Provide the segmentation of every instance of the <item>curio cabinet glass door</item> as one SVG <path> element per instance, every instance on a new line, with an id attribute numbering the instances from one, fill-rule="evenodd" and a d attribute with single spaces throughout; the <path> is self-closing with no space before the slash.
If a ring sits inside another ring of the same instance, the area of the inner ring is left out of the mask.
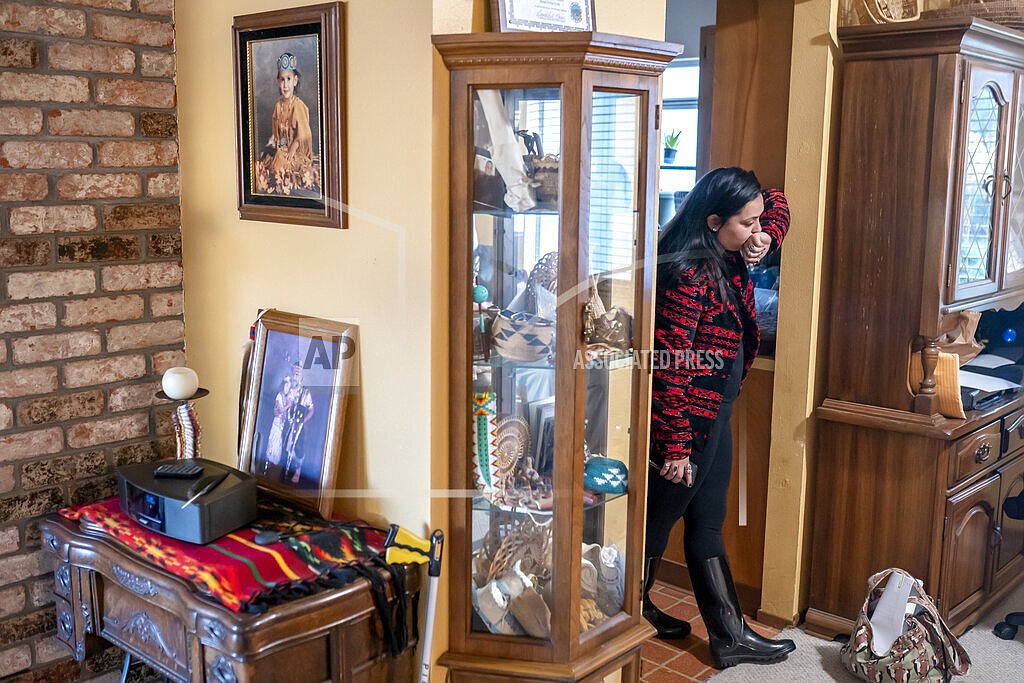
<path id="1" fill-rule="evenodd" d="M 955 255 L 950 264 L 951 277 L 946 281 L 952 292 L 952 301 L 961 301 L 994 292 L 997 288 L 997 259 L 1004 194 L 1010 195 L 1010 176 L 1005 164 L 1009 104 L 1013 91 L 1014 76 L 1010 70 L 967 62 L 965 109 L 961 125 L 961 157 L 958 214 L 955 218 L 954 240 L 951 246 Z"/>

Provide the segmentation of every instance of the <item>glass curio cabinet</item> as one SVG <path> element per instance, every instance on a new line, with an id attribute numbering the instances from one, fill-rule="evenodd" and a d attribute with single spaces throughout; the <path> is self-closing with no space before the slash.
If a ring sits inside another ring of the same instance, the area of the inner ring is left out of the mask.
<path id="1" fill-rule="evenodd" d="M 450 643 L 441 661 L 455 681 L 639 681 L 641 644 L 653 632 L 639 612 L 648 438 L 650 369 L 663 360 L 652 356 L 652 301 L 657 210 L 655 173 L 659 158 L 658 78 L 682 46 L 597 33 L 478 33 L 433 37 L 451 78 L 450 313 L 450 437 L 452 490 L 450 514 Z"/>

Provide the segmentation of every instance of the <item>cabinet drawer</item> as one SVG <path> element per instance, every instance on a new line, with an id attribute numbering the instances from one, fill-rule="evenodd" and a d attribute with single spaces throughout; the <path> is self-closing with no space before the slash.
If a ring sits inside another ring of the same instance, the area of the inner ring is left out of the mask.
<path id="1" fill-rule="evenodd" d="M 955 445 L 954 460 L 950 469 L 948 485 L 952 486 L 981 470 L 999 458 L 1001 451 L 1001 421 L 996 421 L 980 429 L 974 433 L 957 441 Z"/>
<path id="2" fill-rule="evenodd" d="M 55 597 L 55 607 L 57 622 L 57 638 L 66 645 L 73 651 L 75 650 L 76 636 L 75 621 L 74 612 L 69 602 L 59 597 Z"/>
<path id="3" fill-rule="evenodd" d="M 1003 431 L 1004 435 L 1002 444 L 1003 448 L 1002 452 L 1004 455 L 1012 453 L 1024 446 L 1024 408 L 1011 413 L 1003 418 Z"/>
<path id="4" fill-rule="evenodd" d="M 56 631 L 57 641 L 66 646 L 77 661 L 83 661 L 85 657 L 85 636 L 82 625 L 76 620 L 75 604 L 55 595 L 54 599 L 56 616 Z M 83 610 L 84 614 L 88 612 L 87 608 Z"/>
<path id="5" fill-rule="evenodd" d="M 185 628 L 176 616 L 156 606 L 145 598 L 125 590 L 109 580 L 104 580 L 102 592 L 102 636 L 118 645 L 142 655 L 147 661 L 180 678 L 187 677 L 190 659 Z"/>
<path id="6" fill-rule="evenodd" d="M 69 563 L 59 563 L 54 570 L 54 578 L 55 594 L 60 597 L 70 601 L 72 597 L 72 590 L 71 567 Z"/>

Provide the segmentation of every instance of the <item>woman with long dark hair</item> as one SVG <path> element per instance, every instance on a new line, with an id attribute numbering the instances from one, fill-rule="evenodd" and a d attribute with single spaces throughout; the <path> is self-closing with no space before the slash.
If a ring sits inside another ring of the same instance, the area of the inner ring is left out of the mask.
<path id="1" fill-rule="evenodd" d="M 777 190 L 762 190 L 754 172 L 732 167 L 713 170 L 699 180 L 674 217 L 664 226 L 658 244 L 658 269 L 655 318 L 655 351 L 667 352 L 674 361 L 653 371 L 650 459 L 653 470 L 648 485 L 643 614 L 658 630 L 658 638 L 683 638 L 690 632 L 689 623 L 662 613 L 652 602 L 649 594 L 672 527 L 680 518 L 684 519 L 684 552 L 696 600 L 707 629 L 714 666 L 722 668 L 744 662 L 770 662 L 782 659 L 796 647 L 792 640 L 769 640 L 752 631 L 743 619 L 727 560 L 722 535 L 732 460 L 730 420 L 732 406 L 759 346 L 753 288 L 747 268 L 781 245 L 789 226 L 789 209 L 783 193 Z"/>

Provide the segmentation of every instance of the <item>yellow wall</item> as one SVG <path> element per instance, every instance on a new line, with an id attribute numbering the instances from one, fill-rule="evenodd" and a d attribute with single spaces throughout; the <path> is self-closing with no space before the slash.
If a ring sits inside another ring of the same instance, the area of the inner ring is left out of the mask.
<path id="1" fill-rule="evenodd" d="M 352 490 L 349 508 L 354 514 L 383 515 L 420 533 L 429 520 L 429 480 L 435 410 L 444 408 L 444 375 L 431 370 L 438 351 L 432 334 L 438 313 L 443 313 L 444 274 L 433 269 L 434 250 L 446 247 L 435 235 L 432 186 L 432 60 L 430 3 L 401 0 L 362 0 L 346 3 L 349 230 L 340 230 L 239 220 L 237 212 L 232 78 L 231 17 L 304 4 L 301 0 L 179 0 L 176 11 L 183 234 L 188 359 L 212 394 L 197 405 L 203 430 L 203 455 L 225 462 L 236 460 L 237 402 L 242 347 L 258 308 L 266 307 L 358 323 L 361 342 L 360 382 L 345 423 L 344 464 L 339 487 Z"/>
<path id="2" fill-rule="evenodd" d="M 773 540 L 765 546 L 761 611 L 773 617 L 791 621 L 805 604 L 809 573 L 809 542 L 808 501 L 814 437 L 814 408 L 820 401 L 823 360 L 818 353 L 819 314 L 825 230 L 828 224 L 829 160 L 834 134 L 831 122 L 838 55 L 835 46 L 835 23 L 839 0 L 805 0 L 794 5 L 794 17 L 785 186 L 792 210 L 792 229 L 785 246 L 785 264 L 781 273 L 779 315 L 776 357 L 766 537 Z"/>
<path id="3" fill-rule="evenodd" d="M 204 457 L 232 464 L 236 459 L 238 389 L 243 346 L 258 309 L 266 307 L 357 323 L 361 341 L 360 384 L 345 420 L 344 463 L 338 487 L 346 489 L 346 511 L 377 521 L 385 518 L 425 535 L 429 528 L 447 526 L 446 499 L 431 492 L 447 489 L 447 252 L 448 74 L 430 44 L 431 33 L 485 30 L 489 0 L 351 0 L 346 3 L 347 143 L 349 226 L 348 231 L 240 220 L 237 214 L 231 40 L 232 16 L 312 4 L 311 0 L 177 0 L 176 13 L 183 249 L 187 358 L 211 393 L 198 404 Z M 595 13 L 599 30 L 659 39 L 664 37 L 665 0 L 597 0 Z M 433 650 L 435 657 L 446 648 L 446 600 L 443 581 Z"/>
<path id="4" fill-rule="evenodd" d="M 603 32 L 634 36 L 658 40 L 665 40 L 666 0 L 631 0 L 627 3 L 620 0 L 595 0 L 595 8 L 594 12 L 596 27 L 599 31 Z"/>

